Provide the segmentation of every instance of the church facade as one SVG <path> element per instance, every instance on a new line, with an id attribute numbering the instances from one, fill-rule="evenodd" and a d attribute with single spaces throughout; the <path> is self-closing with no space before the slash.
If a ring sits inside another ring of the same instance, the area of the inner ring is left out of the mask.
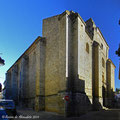
<path id="1" fill-rule="evenodd" d="M 72 11 L 66 11 L 61 14 L 43 20 L 43 30 L 42 37 L 38 37 L 33 43 L 20 57 L 8 70 L 6 74 L 5 95 L 6 99 L 12 99 L 19 105 L 25 107 L 32 108 L 38 111 L 42 110 L 54 112 L 65 115 L 77 116 L 88 111 L 93 109 L 97 110 L 101 109 L 105 107 L 111 107 L 114 88 L 114 74 L 115 66 L 112 61 L 108 57 L 109 47 L 99 28 L 95 24 L 91 18 L 85 22 L 80 16 L 79 14 Z"/>

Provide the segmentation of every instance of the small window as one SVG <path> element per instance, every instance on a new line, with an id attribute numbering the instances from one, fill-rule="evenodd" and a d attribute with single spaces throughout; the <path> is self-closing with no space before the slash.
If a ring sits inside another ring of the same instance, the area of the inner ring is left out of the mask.
<path id="1" fill-rule="evenodd" d="M 106 68 L 105 67 L 105 62 L 103 58 L 102 59 L 102 67 Z"/>
<path id="2" fill-rule="evenodd" d="M 103 45 L 102 42 L 100 47 L 102 48 L 100 49 L 103 49 Z"/>
<path id="3" fill-rule="evenodd" d="M 104 85 L 104 73 L 102 76 L 102 82 Z"/>
<path id="4" fill-rule="evenodd" d="M 89 53 L 89 45 L 90 44 L 86 43 L 86 52 Z"/>

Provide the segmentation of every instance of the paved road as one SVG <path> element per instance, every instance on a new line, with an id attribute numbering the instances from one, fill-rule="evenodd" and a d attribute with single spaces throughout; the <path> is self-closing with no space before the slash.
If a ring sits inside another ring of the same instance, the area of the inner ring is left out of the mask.
<path id="1" fill-rule="evenodd" d="M 120 120 L 120 109 L 111 109 L 113 110 L 108 110 L 104 111 L 106 110 L 98 111 L 93 111 L 81 116 L 82 117 L 75 117 L 67 118 L 63 116 L 61 116 L 55 113 L 50 112 L 46 112 L 42 111 L 41 112 L 37 112 L 30 110 L 18 110 L 18 114 L 21 115 L 13 120 L 27 120 L 25 119 L 32 120 Z"/>
<path id="2" fill-rule="evenodd" d="M 80 117 L 80 119 L 79 118 L 75 120 L 119 120 L 120 120 L 120 110 L 115 109 L 117 110 L 113 109 L 115 110 L 111 109 L 113 110 L 108 110 L 104 111 L 106 110 L 92 112 L 89 113 Z"/>

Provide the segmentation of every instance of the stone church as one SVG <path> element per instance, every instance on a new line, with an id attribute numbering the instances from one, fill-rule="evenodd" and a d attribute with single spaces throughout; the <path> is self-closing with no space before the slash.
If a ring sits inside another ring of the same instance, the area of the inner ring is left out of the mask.
<path id="1" fill-rule="evenodd" d="M 5 99 L 13 99 L 17 105 L 19 105 L 23 107 L 32 108 L 37 111 L 41 110 L 55 112 L 68 116 L 77 116 L 87 112 L 91 110 L 97 110 L 101 109 L 105 107 L 111 107 L 112 103 L 112 99 L 114 90 L 114 74 L 115 66 L 112 61 L 108 57 L 109 47 L 106 41 L 99 28 L 95 25 L 94 21 L 90 18 L 85 22 L 78 13 L 71 11 L 66 11 L 61 14 L 51 17 L 47 18 L 43 20 L 43 30 L 42 37 L 39 36 L 33 43 L 18 59 L 8 70 L 6 74 L 5 88 Z"/>

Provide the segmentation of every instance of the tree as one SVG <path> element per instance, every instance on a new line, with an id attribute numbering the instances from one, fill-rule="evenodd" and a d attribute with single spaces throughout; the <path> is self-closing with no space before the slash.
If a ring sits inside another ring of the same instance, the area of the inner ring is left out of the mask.
<path id="1" fill-rule="evenodd" d="M 4 65 L 5 63 L 4 58 L 3 60 L 0 56 L 0 65 Z"/>
<path id="2" fill-rule="evenodd" d="M 0 82 L 0 92 L 2 92 L 2 84 Z"/>

